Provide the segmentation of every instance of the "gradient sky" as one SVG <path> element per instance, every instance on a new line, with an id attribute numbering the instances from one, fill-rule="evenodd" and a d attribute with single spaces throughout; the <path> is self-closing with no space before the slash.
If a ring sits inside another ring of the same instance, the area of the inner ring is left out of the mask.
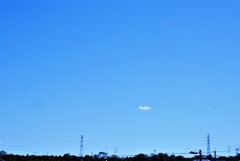
<path id="1" fill-rule="evenodd" d="M 80 136 L 84 134 L 84 154 L 96 154 L 101 151 L 105 151 L 110 154 L 127 155 L 142 153 L 162 152 L 167 153 L 182 153 L 202 149 L 206 154 L 207 146 L 207 134 L 211 135 L 211 150 L 217 149 L 219 155 L 228 155 L 227 150 L 230 146 L 230 155 L 234 155 L 236 148 L 240 146 L 240 2 L 236 0 L 149 0 L 115 0 L 60 0 L 0 0 L 1 33 L 0 92 L 1 96 L 0 105 L 0 150 L 16 154 L 61 154 L 68 153 L 79 155 L 80 143 Z"/>

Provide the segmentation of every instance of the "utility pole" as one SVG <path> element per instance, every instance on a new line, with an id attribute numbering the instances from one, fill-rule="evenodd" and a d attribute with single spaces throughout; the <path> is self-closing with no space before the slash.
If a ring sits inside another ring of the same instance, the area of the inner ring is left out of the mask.
<path id="1" fill-rule="evenodd" d="M 202 161 L 202 150 L 199 150 L 199 157 L 200 161 Z"/>

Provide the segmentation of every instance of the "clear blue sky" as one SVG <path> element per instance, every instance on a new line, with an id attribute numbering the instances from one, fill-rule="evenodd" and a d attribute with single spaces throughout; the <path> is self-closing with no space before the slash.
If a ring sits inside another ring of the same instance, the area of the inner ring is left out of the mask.
<path id="1" fill-rule="evenodd" d="M 211 152 L 215 148 L 223 152 L 218 154 L 228 155 L 227 148 L 231 147 L 231 155 L 235 154 L 235 149 L 240 146 L 240 12 L 240 2 L 236 0 L 200 0 L 196 1 L 184 0 L 139 0 L 69 0 L 42 0 L 0 0 L 1 36 L 0 92 L 1 96 L 0 105 L 0 150 L 16 154 L 60 154 L 69 153 L 78 155 L 80 147 L 80 136 L 84 134 L 84 154 L 98 153 L 100 151 L 106 151 L 112 155 L 116 149 L 118 155 L 127 155 L 141 153 L 163 152 L 168 153 L 179 153 L 202 149 L 205 153 L 207 149 L 207 134 L 211 135 Z"/>

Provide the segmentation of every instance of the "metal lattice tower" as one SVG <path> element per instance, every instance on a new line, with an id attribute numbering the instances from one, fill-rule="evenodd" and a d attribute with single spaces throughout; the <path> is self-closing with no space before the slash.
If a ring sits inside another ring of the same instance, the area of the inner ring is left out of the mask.
<path id="1" fill-rule="evenodd" d="M 230 156 L 231 147 L 228 147 L 228 156 Z"/>
<path id="2" fill-rule="evenodd" d="M 211 155 L 210 154 L 210 135 L 208 133 L 207 138 L 207 156 Z"/>
<path id="3" fill-rule="evenodd" d="M 80 148 L 80 157 L 81 161 L 83 161 L 83 135 L 81 135 Z"/>

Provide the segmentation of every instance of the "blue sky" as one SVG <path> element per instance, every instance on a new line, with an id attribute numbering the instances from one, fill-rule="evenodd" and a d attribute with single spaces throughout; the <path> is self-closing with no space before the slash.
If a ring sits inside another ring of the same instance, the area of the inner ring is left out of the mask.
<path id="1" fill-rule="evenodd" d="M 179 153 L 202 149 L 205 153 L 207 148 L 207 134 L 211 135 L 211 150 L 215 148 L 220 151 L 222 155 L 228 155 L 227 148 L 231 147 L 230 155 L 235 155 L 235 148 L 240 147 L 240 68 L 239 64 L 240 60 L 240 3 L 236 0 L 200 0 L 196 1 L 184 0 L 160 0 L 152 1 L 118 0 L 114 1 L 104 0 L 39 1 L 31 0 L 1 0 L 0 7 L 1 19 L 0 92 L 1 96 L 0 105 L 0 149 L 9 153 L 24 154 L 60 154 L 69 153 L 78 155 L 80 146 L 80 136 L 84 134 L 84 154 L 97 153 L 101 151 L 106 151 L 111 155 L 117 150 L 117 155 L 130 155 L 140 153 L 162 152 L 167 153 Z M 141 110 L 140 108 L 148 107 L 149 110 Z"/>

